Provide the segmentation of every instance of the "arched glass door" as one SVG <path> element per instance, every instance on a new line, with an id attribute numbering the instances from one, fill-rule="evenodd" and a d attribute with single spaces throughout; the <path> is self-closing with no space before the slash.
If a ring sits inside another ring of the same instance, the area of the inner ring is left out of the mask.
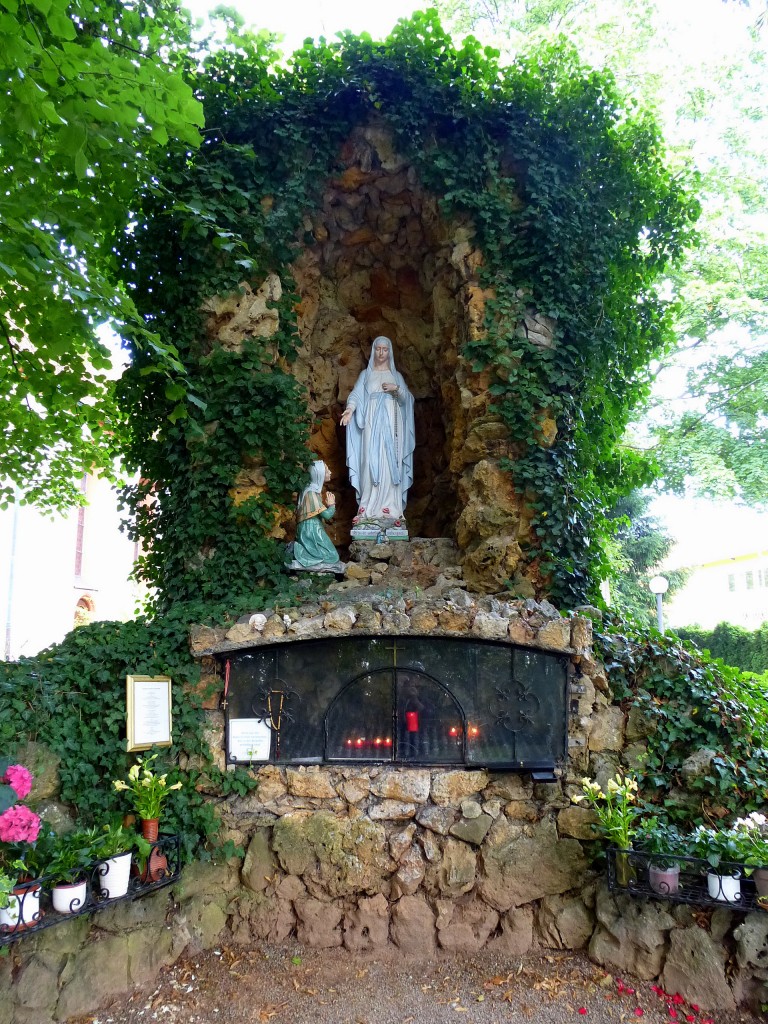
<path id="1" fill-rule="evenodd" d="M 442 684 L 422 671 L 410 669 L 383 669 L 356 677 L 343 688 L 328 710 L 325 726 L 326 737 L 325 760 L 390 761 L 401 763 L 451 764 L 464 762 L 467 729 L 465 716 L 459 703 Z"/>

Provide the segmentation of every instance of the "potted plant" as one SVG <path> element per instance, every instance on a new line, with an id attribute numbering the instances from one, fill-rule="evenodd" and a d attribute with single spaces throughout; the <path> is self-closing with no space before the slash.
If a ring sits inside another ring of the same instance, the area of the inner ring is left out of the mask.
<path id="1" fill-rule="evenodd" d="M 687 838 L 687 846 L 692 856 L 696 857 L 707 863 L 711 869 L 707 872 L 708 891 L 711 898 L 721 902 L 738 903 L 741 899 L 740 877 L 743 852 L 743 835 L 735 828 L 716 828 L 699 825 Z"/>
<path id="2" fill-rule="evenodd" d="M 616 859 L 617 880 L 621 886 L 627 886 L 634 879 L 634 870 L 630 860 L 631 845 L 634 832 L 634 823 L 641 811 L 635 804 L 638 788 L 637 781 L 631 776 L 622 777 L 618 772 L 615 778 L 609 779 L 604 793 L 596 781 L 585 778 L 581 779 L 582 792 L 571 797 L 574 803 L 586 802 L 597 814 L 599 821 L 593 828 L 599 830 L 608 841 L 617 848 Z"/>
<path id="3" fill-rule="evenodd" d="M 64 914 L 77 912 L 84 907 L 87 897 L 87 884 L 86 875 L 87 869 L 93 858 L 95 845 L 98 834 L 96 829 L 74 831 L 58 836 L 53 841 L 51 855 L 46 868 L 46 873 L 52 886 L 52 903 L 55 910 Z"/>
<path id="4" fill-rule="evenodd" d="M 168 786 L 167 781 L 168 773 L 159 774 L 153 770 L 153 763 L 157 757 L 156 753 L 146 758 L 139 757 L 128 773 L 128 781 L 114 780 L 113 785 L 118 792 L 129 792 L 136 815 L 142 820 L 142 836 L 151 843 L 158 839 L 159 818 L 162 805 L 172 791 L 182 788 L 181 780 Z"/>
<path id="5" fill-rule="evenodd" d="M 679 858 L 685 855 L 684 838 L 675 826 L 662 821 L 657 818 L 649 818 L 641 821 L 638 826 L 636 838 L 636 846 L 640 851 L 649 855 L 648 871 L 649 883 L 652 890 L 660 895 L 673 895 L 678 892 L 680 867 Z"/>
<path id="6" fill-rule="evenodd" d="M 98 861 L 97 868 L 99 879 L 99 887 L 102 898 L 109 899 L 117 898 L 126 894 L 130 880 L 131 858 L 132 851 L 137 844 L 138 837 L 132 829 L 127 829 L 121 823 L 106 825 L 96 835 L 93 848 L 94 856 Z"/>
<path id="7" fill-rule="evenodd" d="M 741 861 L 745 865 L 745 874 L 752 873 L 759 897 L 768 896 L 768 820 L 765 815 L 753 811 L 747 817 L 736 819 L 733 828 L 741 842 Z"/>
<path id="8" fill-rule="evenodd" d="M 11 889 L 3 897 L 4 906 L 0 906 L 0 926 L 13 929 L 33 925 L 40 919 L 40 884 L 36 883 L 26 862 L 32 859 L 33 849 L 41 828 L 41 819 L 22 802 L 30 794 L 33 778 L 27 767 L 12 763 L 6 758 L 0 758 L 0 872 L 3 878 L 12 882 Z M 7 881 L 2 884 L 7 888 Z"/>

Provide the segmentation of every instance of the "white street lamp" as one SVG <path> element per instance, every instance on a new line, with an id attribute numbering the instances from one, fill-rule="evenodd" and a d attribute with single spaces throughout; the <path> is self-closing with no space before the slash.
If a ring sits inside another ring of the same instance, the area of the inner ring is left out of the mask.
<path id="1" fill-rule="evenodd" d="M 663 594 L 667 592 L 669 585 L 668 579 L 658 574 L 649 581 L 649 589 L 656 597 L 657 622 L 660 633 L 664 631 L 664 625 L 662 603 Z"/>

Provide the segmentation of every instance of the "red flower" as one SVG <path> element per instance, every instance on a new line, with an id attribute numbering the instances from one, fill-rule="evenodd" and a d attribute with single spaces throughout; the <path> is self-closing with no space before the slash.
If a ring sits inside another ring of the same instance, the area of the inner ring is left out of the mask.
<path id="1" fill-rule="evenodd" d="M 684 1003 L 684 999 L 680 994 L 676 993 L 671 998 L 672 1004 L 679 1005 Z"/>
<path id="2" fill-rule="evenodd" d="M 581 1015 L 586 1015 L 588 1012 L 587 1008 L 583 1007 L 579 1008 L 578 1013 Z"/>
<path id="3" fill-rule="evenodd" d="M 672 1008 L 669 1009 L 669 1014 L 670 1018 L 674 1020 L 678 1018 L 678 1014 L 676 1010 Z"/>
<path id="4" fill-rule="evenodd" d="M 687 1022 L 694 1022 L 695 1020 L 695 1015 L 691 1014 L 687 1014 L 685 1018 Z"/>
<path id="5" fill-rule="evenodd" d="M 660 997 L 664 996 L 664 990 L 660 986 L 655 985 L 651 986 L 651 990 Z"/>
<path id="6" fill-rule="evenodd" d="M 700 1008 L 697 1004 L 691 1004 L 691 1009 L 696 1013 L 698 1013 Z"/>
<path id="7" fill-rule="evenodd" d="M 643 1008 L 637 1007 L 634 1011 L 635 1016 L 638 1017 L 642 1017 L 644 1014 Z"/>

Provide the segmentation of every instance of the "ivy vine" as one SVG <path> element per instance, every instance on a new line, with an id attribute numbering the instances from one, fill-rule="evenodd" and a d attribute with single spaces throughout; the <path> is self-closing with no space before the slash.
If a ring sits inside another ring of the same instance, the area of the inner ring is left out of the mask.
<path id="1" fill-rule="evenodd" d="M 154 330 L 176 346 L 186 371 L 177 383 L 159 379 L 139 349 L 123 385 L 123 399 L 131 410 L 133 435 L 128 458 L 143 480 L 125 495 L 126 508 L 146 551 L 138 575 L 156 588 L 158 607 L 198 596 L 215 600 L 277 587 L 282 551 L 269 531 L 299 485 L 310 457 L 305 397 L 290 372 L 298 341 L 290 266 L 302 245 L 304 216 L 321 205 L 323 187 L 336 170 L 339 150 L 353 128 L 377 113 L 391 126 L 398 148 L 415 166 L 424 187 L 439 197 L 444 216 L 470 215 L 484 259 L 482 284 L 496 293 L 487 305 L 484 337 L 465 346 L 464 355 L 475 368 L 492 370 L 491 395 L 518 455 L 506 465 L 533 509 L 531 560 L 540 564 L 539 590 L 568 607 L 585 600 L 602 573 L 600 537 L 609 533 L 603 513 L 617 495 L 647 479 L 648 465 L 623 451 L 620 440 L 632 410 L 648 387 L 648 362 L 669 343 L 668 309 L 654 288 L 659 274 L 688 242 L 698 205 L 667 167 L 657 125 L 620 98 L 609 73 L 590 71 L 565 47 L 547 47 L 500 70 L 497 52 L 470 39 L 457 49 L 431 10 L 401 22 L 384 43 L 346 33 L 338 42 L 306 45 L 282 68 L 266 43 L 255 38 L 207 56 L 194 83 L 206 110 L 206 136 L 198 154 L 169 153 L 166 175 L 152 191 L 130 233 L 115 242 L 124 279 Z M 205 298 L 234 292 L 243 280 L 260 283 L 273 271 L 283 283 L 278 337 L 231 352 L 206 350 L 200 308 Z M 545 349 L 520 336 L 519 324 L 530 308 L 557 319 L 556 345 Z M 261 467 L 267 484 L 260 496 L 238 507 L 231 490 L 244 459 Z M 558 424 L 553 446 L 543 446 L 539 428 L 545 416 Z"/>
<path id="2" fill-rule="evenodd" d="M 649 727 L 646 755 L 640 769 L 642 797 L 660 816 L 688 825 L 738 816 L 753 810 L 763 810 L 768 783 L 768 713 L 764 682 L 713 659 L 679 637 L 641 628 L 628 630 L 614 621 L 596 636 L 596 648 L 606 667 L 614 701 L 622 703 L 625 709 L 636 708 Z M 685 761 L 697 754 L 701 760 L 695 770 Z"/>

